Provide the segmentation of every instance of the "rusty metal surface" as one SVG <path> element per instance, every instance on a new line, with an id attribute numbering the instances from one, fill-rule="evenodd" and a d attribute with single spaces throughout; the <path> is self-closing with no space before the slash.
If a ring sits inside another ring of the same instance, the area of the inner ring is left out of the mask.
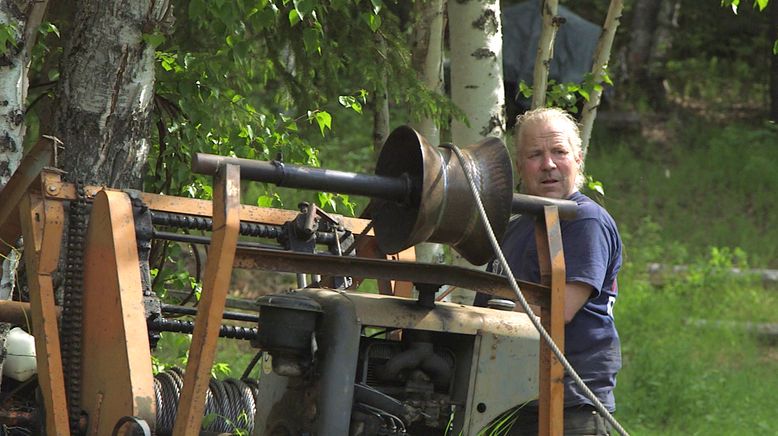
<path id="1" fill-rule="evenodd" d="M 138 196 L 150 209 L 159 211 L 205 217 L 211 217 L 213 213 L 213 206 L 211 201 L 197 199 L 140 192 L 136 192 Z M 292 220 L 298 215 L 296 211 L 245 205 L 240 205 L 240 220 L 244 221 L 276 225 L 280 225 Z M 46 183 L 47 188 L 45 193 L 47 197 L 65 200 L 73 200 L 77 198 L 75 185 L 67 182 Z M 355 233 L 360 233 L 368 226 L 369 220 L 347 217 L 331 214 L 341 220 L 346 228 Z M 87 197 L 92 197 L 103 187 L 88 185 L 83 187 Z M 367 233 L 372 236 L 372 230 Z"/>
<path id="2" fill-rule="evenodd" d="M 5 322 L 20 326 L 24 326 L 31 330 L 32 316 L 30 305 L 30 303 L 5 300 L 0 300 L 0 322 Z"/>
<path id="3" fill-rule="evenodd" d="M 564 309 L 566 282 L 564 257 L 557 206 L 545 205 L 544 214 L 536 219 L 536 241 L 542 282 L 550 284 L 550 304 L 541 308 L 541 323 L 560 350 L 564 352 Z M 564 368 L 547 344 L 542 341 L 540 345 L 539 434 L 543 436 L 549 435 L 562 436 L 564 428 L 563 414 L 564 406 Z"/>
<path id="4" fill-rule="evenodd" d="M 22 232 L 18 206 L 26 192 L 39 180 L 39 174 L 44 167 L 51 164 L 56 144 L 52 139 L 41 138 L 23 158 L 14 174 L 0 192 L 0 240 L 0 255 L 4 256 L 9 253 L 11 247 Z"/>
<path id="5" fill-rule="evenodd" d="M 36 350 L 39 384 L 42 394 L 45 412 L 45 426 L 48 434 L 69 435 L 69 424 L 56 308 L 52 274 L 57 268 L 64 223 L 64 210 L 60 201 L 45 201 L 39 194 L 28 193 L 22 200 L 19 206 L 20 220 L 26 247 L 24 256 L 28 278 L 33 329 Z"/>
<path id="6" fill-rule="evenodd" d="M 137 416 L 154 425 L 156 409 L 148 334 L 145 320 L 137 245 L 130 198 L 121 191 L 101 191 L 95 197 L 89 222 L 84 257 L 84 288 L 82 308 L 81 407 L 89 416 L 87 434 L 98 435 L 109 434 L 118 420 L 124 416 Z"/>
<path id="7" fill-rule="evenodd" d="M 214 177 L 213 230 L 212 240 L 203 280 L 203 289 L 198 306 L 198 312 L 189 352 L 189 357 L 179 403 L 173 434 L 178 436 L 196 435 L 200 429 L 205 406 L 205 397 L 210 379 L 210 374 L 230 280 L 238 237 L 240 220 L 240 167 L 226 163 Z"/>
<path id="8" fill-rule="evenodd" d="M 507 299 L 516 299 L 512 289 L 504 276 L 473 269 L 448 265 L 417 263 L 358 257 L 341 257 L 332 255 L 300 253 L 276 250 L 260 249 L 238 249 L 235 258 L 235 268 L 256 268 L 284 272 L 297 272 L 326 275 L 356 276 L 388 280 L 396 280 L 409 282 L 453 285 L 466 289 L 470 289 Z M 545 306 L 549 304 L 549 288 L 534 283 L 519 281 L 519 285 L 531 305 Z"/>

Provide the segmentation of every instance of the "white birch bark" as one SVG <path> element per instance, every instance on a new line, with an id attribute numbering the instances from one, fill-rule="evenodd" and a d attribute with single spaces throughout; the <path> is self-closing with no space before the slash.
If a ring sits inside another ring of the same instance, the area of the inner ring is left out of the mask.
<path id="1" fill-rule="evenodd" d="M 542 22 L 541 33 L 539 37 L 538 50 L 534 66 L 533 85 L 533 95 L 531 107 L 533 109 L 545 106 L 546 102 L 546 93 L 551 62 L 553 58 L 553 49 L 556 35 L 559 25 L 559 20 L 557 19 L 558 7 L 558 0 L 542 0 L 540 9 Z"/>
<path id="2" fill-rule="evenodd" d="M 595 83 L 602 83 L 604 72 L 607 67 L 616 31 L 620 23 L 623 7 L 623 0 L 611 0 L 609 8 L 603 28 L 594 56 L 592 70 L 592 75 Z M 582 127 L 581 132 L 583 157 L 585 161 L 592 130 L 598 107 L 600 103 L 602 91 L 594 90 L 590 95 L 588 101 L 584 104 L 581 121 Z"/>
<path id="3" fill-rule="evenodd" d="M 5 185 L 16 170 L 22 158 L 24 138 L 26 131 L 25 115 L 27 94 L 29 81 L 28 74 L 30 66 L 32 49 L 36 41 L 37 30 L 45 13 L 47 1 L 37 1 L 30 0 L 16 2 L 4 1 L 0 2 L 0 24 L 14 31 L 14 43 L 0 49 L 5 51 L 0 56 L 0 118 L 0 190 Z M 10 299 L 15 285 L 15 275 L 19 260 L 16 250 L 11 250 L 7 258 L 2 259 L 2 274 L 0 274 L 0 299 Z M 6 344 L 7 334 L 11 327 L 9 323 L 0 323 L 0 374 L 2 374 Z M 0 241 L 2 243 L 14 244 L 18 241 Z"/>
<path id="4" fill-rule="evenodd" d="M 412 63 L 421 81 L 432 91 L 443 94 L 443 56 L 444 0 L 427 0 L 414 3 L 414 19 L 412 42 Z M 430 263 L 445 263 L 444 245 L 433 243 L 421 243 L 416 246 L 416 259 L 421 262 Z M 432 118 L 425 118 L 410 125 L 415 129 L 433 145 L 440 144 L 440 127 Z"/>
<path id="5" fill-rule="evenodd" d="M 414 11 L 415 19 L 413 29 L 412 52 L 412 63 L 420 79 L 429 90 L 443 94 L 443 41 L 445 0 L 427 0 L 414 3 Z M 425 118 L 410 125 L 435 146 L 440 143 L 440 128 L 436 122 L 430 118 Z"/>
<path id="6" fill-rule="evenodd" d="M 28 1 L 0 1 L 0 24 L 14 29 L 14 44 L 0 48 L 0 52 L 5 51 L 0 57 L 0 101 L 4 103 L 0 105 L 0 189 L 6 183 L 18 166 L 22 157 L 24 136 L 26 132 L 25 114 L 28 85 L 28 73 L 30 65 L 32 48 L 35 44 L 37 32 L 47 5 L 47 1 Z"/>
<path id="7" fill-rule="evenodd" d="M 470 125 L 457 121 L 451 122 L 452 141 L 459 146 L 470 144 L 488 136 L 503 137 L 505 128 L 505 103 L 502 67 L 502 38 L 500 4 L 495 0 L 456 0 L 448 3 L 451 72 L 451 94 L 453 103 L 463 110 Z"/>
<path id="8" fill-rule="evenodd" d="M 451 72 L 451 88 L 452 100 L 466 115 L 470 126 L 458 121 L 451 122 L 452 143 L 462 146 L 476 142 L 488 136 L 504 138 L 505 128 L 505 103 L 502 64 L 502 36 L 500 4 L 495 0 L 456 0 L 448 3 Z M 463 304 L 472 304 L 474 292 L 458 289 L 448 295 L 450 301 Z M 454 265 L 476 268 L 454 252 Z"/>

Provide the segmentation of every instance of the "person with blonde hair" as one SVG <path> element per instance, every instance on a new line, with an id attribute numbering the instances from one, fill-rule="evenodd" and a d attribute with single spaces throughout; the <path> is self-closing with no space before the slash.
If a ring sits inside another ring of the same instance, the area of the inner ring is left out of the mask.
<path id="1" fill-rule="evenodd" d="M 615 410 L 614 386 L 621 363 L 620 344 L 613 317 L 613 309 L 617 296 L 617 277 L 622 261 L 622 244 L 615 222 L 605 209 L 578 191 L 583 183 L 583 161 L 579 128 L 572 116 L 559 108 L 540 108 L 525 113 L 517 118 L 515 167 L 520 181 L 520 191 L 526 194 L 574 201 L 579 205 L 577 218 L 560 222 L 566 268 L 565 312 L 565 356 L 590 389 L 611 413 Z M 540 283 L 540 277 L 534 231 L 534 219 L 529 216 L 521 216 L 511 221 L 501 244 L 510 268 L 517 279 Z M 610 432 L 609 425 L 567 374 L 564 381 L 565 389 L 564 431 L 566 435 L 604 435 Z M 537 403 L 530 403 L 519 410 L 511 435 L 537 435 Z M 489 297 L 481 293 L 476 299 L 476 305 L 484 305 Z M 496 262 L 489 268 L 498 274 L 501 270 Z"/>

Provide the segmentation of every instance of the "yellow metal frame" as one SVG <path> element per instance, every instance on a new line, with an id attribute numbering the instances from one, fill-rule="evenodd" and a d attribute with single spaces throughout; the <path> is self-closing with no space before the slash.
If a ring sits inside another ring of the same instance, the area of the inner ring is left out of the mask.
<path id="1" fill-rule="evenodd" d="M 82 381 L 87 398 L 82 398 L 82 406 L 91 414 L 87 429 L 90 434 L 101 434 L 123 416 L 138 416 L 154 426 L 155 405 L 146 327 L 143 317 L 136 243 L 129 196 L 125 193 L 87 185 L 83 191 L 94 200 L 85 253 L 85 313 L 83 332 L 90 345 L 82 358 L 89 355 L 88 372 Z M 63 201 L 76 200 L 76 190 L 73 184 L 62 182 L 60 171 L 48 168 L 53 154 L 54 141 L 43 140 L 33 148 L 0 195 L 0 239 L 0 254 L 6 254 L 19 236 L 24 235 L 26 271 L 35 273 L 29 278 L 31 300 L 29 306 L 16 302 L 0 303 L 0 314 L 13 310 L 25 310 L 31 315 L 48 434 L 69 435 L 68 417 L 52 273 L 57 269 L 65 219 Z M 240 205 L 240 168 L 226 164 L 215 177 L 213 202 L 145 193 L 135 193 L 153 210 L 213 217 L 212 241 L 203 281 L 204 287 L 197 317 L 174 431 L 176 435 L 196 434 L 200 428 L 208 383 L 235 255 L 240 221 L 279 225 L 295 218 L 297 212 Z M 537 220 L 536 235 L 542 279 L 536 288 L 550 290 L 550 304 L 542 304 L 540 312 L 541 320 L 559 347 L 564 349 L 564 309 L 565 269 L 557 207 L 546 205 L 544 216 Z M 561 435 L 563 431 L 563 368 L 547 347 L 541 342 L 540 361 L 540 435 Z M 410 283 L 381 283 L 382 293 L 410 296 Z M 344 225 L 355 233 L 368 233 L 369 221 L 344 217 Z M 361 256 L 378 254 L 371 236 L 359 251 Z M 414 260 L 411 249 L 394 256 L 394 260 Z M 94 351 L 94 343 L 113 351 L 102 353 Z M 108 320 L 107 313 L 118 315 L 118 319 Z"/>

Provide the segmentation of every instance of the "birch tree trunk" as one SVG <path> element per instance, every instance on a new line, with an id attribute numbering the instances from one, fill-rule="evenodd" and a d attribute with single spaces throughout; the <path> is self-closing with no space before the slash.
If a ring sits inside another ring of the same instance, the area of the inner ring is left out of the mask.
<path id="1" fill-rule="evenodd" d="M 444 0 L 428 0 L 414 2 L 414 20 L 412 40 L 412 63 L 421 81 L 431 90 L 437 93 L 443 93 L 443 54 Z M 444 245 L 432 243 L 421 243 L 416 246 L 416 257 L 418 261 L 429 263 L 444 263 Z M 434 146 L 440 143 L 440 128 L 434 119 L 426 118 L 411 125 Z"/>
<path id="2" fill-rule="evenodd" d="M 541 18 L 542 22 L 541 33 L 539 37 L 538 48 L 534 66 L 533 85 L 533 97 L 531 107 L 533 109 L 545 106 L 546 100 L 546 91 L 548 84 L 548 78 L 551 62 L 553 58 L 553 51 L 556 33 L 561 22 L 557 16 L 558 10 L 558 0 L 542 0 L 541 5 Z"/>
<path id="3" fill-rule="evenodd" d="M 0 1 L 0 24 L 11 26 L 14 30 L 15 42 L 0 48 L 0 99 L 3 103 L 0 107 L 0 189 L 5 184 L 16 169 L 22 157 L 24 136 L 26 132 L 25 119 L 26 102 L 28 87 L 28 75 L 32 49 L 36 41 L 37 31 L 46 10 L 47 1 L 26 0 L 28 1 Z"/>
<path id="4" fill-rule="evenodd" d="M 620 23 L 623 7 L 623 0 L 611 0 L 606 18 L 593 59 L 592 74 L 595 83 L 602 84 L 604 73 L 607 67 L 616 31 Z M 591 93 L 588 101 L 584 104 L 581 121 L 582 127 L 581 131 L 583 159 L 585 160 L 593 126 L 599 104 L 601 100 L 602 90 L 595 90 Z"/>
<path id="5" fill-rule="evenodd" d="M 445 0 L 426 0 L 414 2 L 414 15 L 415 19 L 413 27 L 412 44 L 412 64 L 420 79 L 429 89 L 437 93 L 443 93 L 443 42 Z M 440 129 L 436 122 L 428 117 L 411 125 L 434 145 L 440 143 Z"/>
<path id="6" fill-rule="evenodd" d="M 46 11 L 47 1 L 37 1 L 30 0 L 17 2 L 5 1 L 0 2 L 0 24 L 8 26 L 14 31 L 14 42 L 0 48 L 0 100 L 4 104 L 0 104 L 0 190 L 4 187 L 20 163 L 23 152 L 23 146 L 26 129 L 25 119 L 26 101 L 29 81 L 28 76 L 32 49 L 35 44 L 38 28 Z M 0 299 L 10 299 L 15 285 L 15 274 L 19 260 L 16 250 L 11 250 L 7 258 L 2 259 L 2 273 L 0 277 Z M 0 323 L 0 373 L 1 375 L 6 352 L 6 338 L 12 324 Z M 16 241 L 0 241 L 0 243 L 16 244 Z"/>
<path id="7" fill-rule="evenodd" d="M 448 3 L 449 28 L 451 67 L 451 91 L 453 103 L 463 110 L 470 125 L 457 121 L 452 122 L 451 131 L 453 144 L 463 146 L 476 142 L 488 136 L 503 138 L 505 131 L 505 103 L 502 64 L 502 41 L 501 14 L 499 2 L 491 0 L 456 0 Z M 474 294 L 465 290 L 456 290 L 449 294 L 450 301 L 462 304 L 471 304 Z M 475 267 L 454 252 L 454 265 Z"/>
<path id="8" fill-rule="evenodd" d="M 470 124 L 454 121 L 451 128 L 453 142 L 461 146 L 475 142 L 487 136 L 503 137 L 505 129 L 505 103 L 502 67 L 502 40 L 501 17 L 499 2 L 491 0 L 458 0 L 448 2 L 449 28 L 451 63 L 451 94 L 453 103 L 463 110 Z"/>
<path id="9" fill-rule="evenodd" d="M 104 184 L 119 188 L 141 188 L 144 166 L 149 148 L 149 123 L 154 91 L 154 48 L 143 40 L 143 35 L 162 29 L 164 34 L 172 24 L 172 11 L 168 0 L 139 0 L 128 2 L 117 0 L 86 0 L 78 2 L 72 34 L 65 48 L 57 91 L 58 101 L 54 116 L 54 133 L 64 144 L 61 167 L 68 172 L 67 178 L 93 184 Z"/>

